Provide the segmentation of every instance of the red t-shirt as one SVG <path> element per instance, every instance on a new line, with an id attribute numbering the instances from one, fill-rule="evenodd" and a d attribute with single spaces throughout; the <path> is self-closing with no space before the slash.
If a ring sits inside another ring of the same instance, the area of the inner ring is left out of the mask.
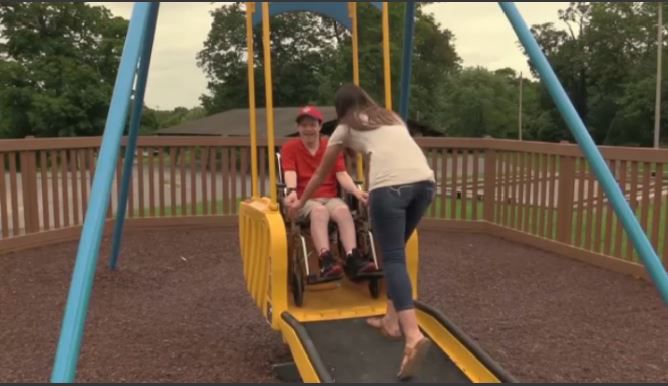
<path id="1" fill-rule="evenodd" d="M 283 171 L 296 171 L 297 175 L 297 191 L 298 197 L 301 197 L 308 183 L 320 164 L 322 160 L 327 147 L 328 140 L 325 138 L 321 138 L 319 148 L 313 156 L 306 147 L 301 139 L 297 138 L 286 142 L 282 147 L 281 152 L 281 164 Z M 343 153 L 339 153 L 334 167 L 328 176 L 326 176 L 323 182 L 317 190 L 313 194 L 312 198 L 328 198 L 337 197 L 337 187 L 336 172 L 346 171 L 346 169 Z"/>

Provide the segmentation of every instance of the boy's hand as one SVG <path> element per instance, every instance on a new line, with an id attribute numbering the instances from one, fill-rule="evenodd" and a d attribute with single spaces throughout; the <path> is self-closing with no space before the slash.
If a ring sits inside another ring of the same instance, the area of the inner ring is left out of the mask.
<path id="1" fill-rule="evenodd" d="M 368 203 L 368 193 L 360 190 L 357 190 L 354 195 L 362 204 L 366 206 Z"/>

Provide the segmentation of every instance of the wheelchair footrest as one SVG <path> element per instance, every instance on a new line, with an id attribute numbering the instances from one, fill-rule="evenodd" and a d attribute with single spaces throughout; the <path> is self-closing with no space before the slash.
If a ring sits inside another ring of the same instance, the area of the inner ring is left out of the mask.
<path id="1" fill-rule="evenodd" d="M 308 285 L 314 285 L 326 283 L 336 281 L 338 281 L 342 278 L 338 277 L 321 277 L 315 274 L 312 274 L 308 276 L 307 275 L 306 282 Z"/>
<path id="2" fill-rule="evenodd" d="M 383 271 L 374 271 L 376 272 L 363 273 L 355 275 L 350 275 L 348 276 L 350 280 L 355 281 L 359 281 L 375 279 L 380 279 L 384 277 L 384 275 Z"/>

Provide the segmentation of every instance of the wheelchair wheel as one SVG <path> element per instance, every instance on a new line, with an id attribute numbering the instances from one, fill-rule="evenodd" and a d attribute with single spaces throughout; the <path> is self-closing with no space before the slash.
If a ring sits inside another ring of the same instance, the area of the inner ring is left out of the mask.
<path id="1" fill-rule="evenodd" d="M 304 273 L 303 264 L 307 264 L 304 254 L 302 239 L 298 236 L 293 238 L 293 241 L 291 251 L 291 264 L 290 279 L 293 297 L 294 302 L 296 306 L 301 307 L 303 304 L 304 290 L 305 285 L 304 282 Z"/>
<path id="2" fill-rule="evenodd" d="M 379 279 L 377 278 L 372 278 L 371 280 L 370 278 L 368 285 L 370 293 L 372 297 L 372 298 L 376 299 L 379 297 L 380 293 L 380 286 Z"/>
<path id="3" fill-rule="evenodd" d="M 294 302 L 297 307 L 301 307 L 303 304 L 304 288 L 303 277 L 297 272 L 293 271 L 291 276 L 292 278 L 292 288 L 293 298 Z"/>

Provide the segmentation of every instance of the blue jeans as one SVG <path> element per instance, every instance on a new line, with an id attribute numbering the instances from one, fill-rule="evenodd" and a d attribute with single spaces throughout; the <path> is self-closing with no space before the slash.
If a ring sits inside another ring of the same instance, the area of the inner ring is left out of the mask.
<path id="1" fill-rule="evenodd" d="M 371 191 L 369 197 L 369 211 L 372 229 L 381 251 L 388 298 L 392 300 L 394 306 L 397 311 L 413 309 L 412 288 L 406 266 L 405 245 L 420 221 L 423 215 L 433 200 L 435 192 L 435 184 L 429 180 L 415 183 L 378 188 Z"/>

